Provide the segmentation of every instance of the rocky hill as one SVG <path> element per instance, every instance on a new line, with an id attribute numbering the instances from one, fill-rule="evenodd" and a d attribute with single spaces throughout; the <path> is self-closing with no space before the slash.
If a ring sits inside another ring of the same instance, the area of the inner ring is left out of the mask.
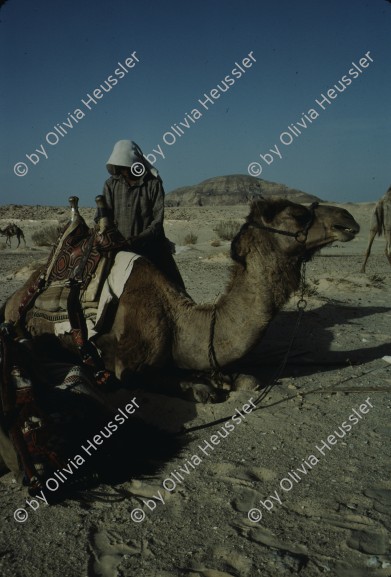
<path id="1" fill-rule="evenodd" d="M 253 199 L 262 197 L 267 198 L 272 196 L 288 198 L 293 201 L 303 203 L 320 200 L 316 197 L 296 189 L 290 188 L 285 185 L 260 179 L 247 175 L 236 174 L 210 178 L 196 185 L 178 188 L 166 195 L 165 201 L 166 207 L 217 206 L 242 205 Z M 9 222 L 29 219 L 34 220 L 57 219 L 61 221 L 69 218 L 70 210 L 68 206 L 51 206 L 10 204 L 8 205 L 0 205 L 0 221 L 3 226 Z M 96 212 L 95 208 L 80 207 L 80 212 L 87 221 L 91 222 Z"/>
<path id="2" fill-rule="evenodd" d="M 296 189 L 290 188 L 285 185 L 268 181 L 247 175 L 238 174 L 215 177 L 208 179 L 196 185 L 183 187 L 178 188 L 166 195 L 166 206 L 196 206 L 219 205 L 230 205 L 245 204 L 250 200 L 262 197 L 267 198 L 273 196 L 283 197 L 299 203 L 319 201 L 320 199 L 315 196 Z"/>

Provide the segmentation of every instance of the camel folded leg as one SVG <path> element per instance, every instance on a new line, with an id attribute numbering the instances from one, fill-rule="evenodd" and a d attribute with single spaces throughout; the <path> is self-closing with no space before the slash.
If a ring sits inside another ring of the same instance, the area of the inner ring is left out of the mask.
<path id="1" fill-rule="evenodd" d="M 125 369 L 120 377 L 125 389 L 139 388 L 146 391 L 183 399 L 188 401 L 200 403 L 216 403 L 226 401 L 229 391 L 218 388 L 211 383 L 210 377 L 207 373 L 203 373 L 173 368 L 158 369 L 146 366 L 141 368 L 136 372 Z"/>

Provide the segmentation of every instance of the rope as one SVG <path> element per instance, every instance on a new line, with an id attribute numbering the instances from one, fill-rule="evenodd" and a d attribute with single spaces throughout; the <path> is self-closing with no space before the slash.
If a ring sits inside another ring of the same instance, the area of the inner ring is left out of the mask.
<path id="1" fill-rule="evenodd" d="M 386 366 L 376 367 L 359 375 L 353 375 L 336 383 L 328 388 L 322 388 L 320 387 L 311 391 L 299 392 L 295 394 L 276 401 L 267 405 L 259 406 L 251 412 L 254 412 L 257 410 L 269 408 L 298 397 L 302 397 L 314 394 L 345 393 L 378 393 L 376 392 L 390 393 L 391 391 L 390 387 L 364 388 L 334 388 L 343 383 L 355 379 L 359 379 L 373 372 L 387 369 L 390 367 Z M 228 415 L 217 420 L 201 425 L 185 429 L 177 434 L 180 436 L 200 430 L 205 429 L 218 424 L 223 423 L 232 418 L 232 415 Z"/>
<path id="2" fill-rule="evenodd" d="M 297 307 L 299 312 L 296 322 L 288 347 L 281 364 L 276 373 L 272 379 L 255 400 L 254 404 L 259 405 L 271 391 L 281 376 L 285 368 L 291 351 L 294 344 L 307 302 L 304 298 L 306 271 L 306 262 L 304 259 L 302 263 L 300 283 L 300 297 L 297 303 Z M 211 368 L 211 374 L 212 378 L 216 378 L 217 382 L 221 386 L 224 380 L 224 378 L 221 372 L 221 368 L 217 360 L 214 345 L 214 333 L 216 321 L 216 304 L 213 305 L 210 329 L 210 334 L 208 351 L 209 361 Z M 198 427 L 194 427 L 185 431 L 188 432 L 201 428 L 205 428 L 227 420 L 229 417 L 213 421 L 205 425 Z"/>
<path id="3" fill-rule="evenodd" d="M 297 303 L 298 315 L 287 350 L 282 361 L 273 378 L 257 397 L 253 403 L 258 406 L 254 411 L 271 407 L 295 398 L 317 393 L 321 394 L 342 392 L 346 393 L 381 392 L 390 392 L 390 388 L 368 388 L 364 389 L 360 388 L 338 389 L 333 388 L 343 383 L 356 378 L 360 378 L 375 371 L 387 369 L 387 366 L 377 367 L 365 372 L 358 376 L 354 375 L 340 381 L 329 388 L 318 388 L 312 391 L 300 392 L 270 404 L 261 406 L 260 405 L 276 384 L 280 378 L 285 368 L 296 337 L 305 310 L 307 306 L 307 302 L 304 298 L 306 278 L 306 261 L 303 259 L 302 266 L 300 284 L 300 297 Z M 214 305 L 212 313 L 209 348 L 209 361 L 213 369 L 212 373 L 220 370 L 213 346 L 214 331 L 216 319 L 216 305 Z M 232 415 L 229 415 L 205 424 L 189 428 L 182 431 L 177 435 L 180 436 L 211 427 L 218 424 L 223 423 L 230 419 Z M 217 372 L 221 378 L 221 372 Z"/>
<path id="4" fill-rule="evenodd" d="M 214 340 L 216 320 L 217 311 L 216 302 L 213 306 L 211 319 L 209 336 L 208 351 L 208 358 L 211 369 L 210 373 L 212 381 L 217 383 L 216 384 L 221 387 L 226 379 L 222 373 L 222 369 L 218 362 L 214 346 Z"/>
<path id="5" fill-rule="evenodd" d="M 271 389 L 280 376 L 285 367 L 289 354 L 293 345 L 303 312 L 307 305 L 307 303 L 304 297 L 306 265 L 305 259 L 302 260 L 301 283 L 301 295 L 297 305 L 300 313 L 298 319 L 293 335 L 283 362 L 272 383 L 268 385 L 264 391 L 259 396 L 257 400 L 260 402 Z M 212 310 L 208 349 L 208 358 L 211 369 L 210 373 L 212 381 L 216 382 L 222 388 L 225 379 L 221 367 L 218 363 L 214 346 L 214 339 L 217 309 L 214 303 Z M 294 233 L 289 231 L 280 230 L 275 228 L 253 223 L 252 226 L 271 232 L 293 237 L 301 244 L 305 243 L 310 229 L 314 222 L 315 216 L 315 211 L 319 204 L 318 202 L 313 202 L 309 208 L 310 216 L 303 229 Z"/>

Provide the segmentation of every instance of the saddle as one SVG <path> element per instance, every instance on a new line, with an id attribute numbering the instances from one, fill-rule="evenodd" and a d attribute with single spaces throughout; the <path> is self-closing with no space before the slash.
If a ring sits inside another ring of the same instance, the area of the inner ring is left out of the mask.
<path id="1" fill-rule="evenodd" d="M 96 197 L 97 209 L 97 227 L 90 229 L 78 211 L 78 198 L 73 196 L 68 199 L 71 207 L 71 218 L 61 232 L 58 241 L 51 251 L 47 263 L 36 281 L 26 292 L 22 299 L 19 307 L 20 325 L 25 327 L 31 337 L 47 332 L 55 334 L 53 324 L 61 322 L 69 322 L 71 326 L 71 333 L 74 343 L 80 351 L 83 362 L 90 365 L 101 373 L 100 378 L 105 374 L 103 365 L 93 344 L 88 340 L 87 321 L 95 316 L 102 287 L 118 251 L 128 249 L 127 242 L 112 222 L 103 196 Z"/>
<path id="2" fill-rule="evenodd" d="M 24 295 L 19 306 L 19 328 L 25 328 L 31 337 L 46 332 L 44 323 L 52 323 L 55 318 L 63 318 L 69 320 L 73 341 L 80 353 L 85 369 L 75 364 L 67 374 L 60 387 L 72 390 L 76 385 L 81 391 L 85 383 L 98 386 L 100 390 L 118 385 L 118 381 L 104 366 L 102 359 L 92 342 L 88 340 L 84 309 L 93 308 L 117 251 L 127 249 L 127 242 L 110 220 L 104 197 L 98 196 L 96 200 L 98 210 L 96 227 L 90 230 L 78 211 L 78 197 L 70 197 L 71 218 L 61 232 L 44 268 L 37 279 Z M 56 469 L 66 464 L 70 449 L 68 438 L 72 430 L 79 429 L 81 424 L 80 403 L 68 407 L 67 411 L 59 414 L 58 408 L 44 405 L 50 396 L 47 387 L 42 385 L 42 372 L 29 351 L 29 345 L 33 340 L 20 339 L 15 326 L 4 324 L 0 326 L 0 424 L 7 432 L 16 452 L 26 483 L 33 494 L 42 488 L 44 479 Z"/>

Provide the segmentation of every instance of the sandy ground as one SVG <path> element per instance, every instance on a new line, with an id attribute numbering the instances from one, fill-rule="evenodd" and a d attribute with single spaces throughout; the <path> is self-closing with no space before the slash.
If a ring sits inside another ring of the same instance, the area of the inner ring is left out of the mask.
<path id="1" fill-rule="evenodd" d="M 180 420 L 187 428 L 232 415 L 237 408 L 246 417 L 216 446 L 210 437 L 223 429 L 221 424 L 189 434 L 183 451 L 163 461 L 159 470 L 150 475 L 130 475 L 123 482 L 102 484 L 83 498 L 69 499 L 52 507 L 41 503 L 36 511 L 26 505 L 27 491 L 15 483 L 11 472 L 0 477 L 2 521 L 0 532 L 0 574 L 4 577 L 236 577 L 317 576 L 344 577 L 391 577 L 391 546 L 390 413 L 391 365 L 381 358 L 391 354 L 390 303 L 391 270 L 384 255 L 384 240 L 376 240 L 366 276 L 359 272 L 367 240 L 369 218 L 373 203 L 345 205 L 363 227 L 357 240 L 328 248 L 307 265 L 307 279 L 311 294 L 293 351 L 282 378 L 265 400 L 263 409 L 245 414 L 248 400 L 257 395 L 247 391 L 232 392 L 226 402 L 210 405 L 194 404 L 162 395 L 150 395 L 145 405 L 140 405 L 140 414 L 174 430 Z M 165 229 L 169 238 L 177 243 L 177 262 L 190 293 L 197 302 L 211 302 L 224 290 L 229 268 L 229 243 L 211 246 L 217 221 L 231 218 L 242 220 L 249 207 L 199 208 L 167 208 Z M 27 247 L 7 249 L 1 246 L 0 303 L 24 281 L 26 273 L 15 273 L 48 254 L 31 243 L 31 233 L 59 215 L 48 210 L 35 221 L 33 206 L 17 211 L 3 207 L 0 213 L 0 228 L 12 220 L 25 230 Z M 277 368 L 280 353 L 286 349 L 296 320 L 296 307 L 294 298 L 272 324 L 259 351 L 248 370 L 267 384 Z M 143 438 L 135 437 L 123 450 L 123 459 L 131 463 L 136 448 L 143 448 Z M 25 523 L 14 521 L 14 511 L 21 506 L 30 512 Z M 352 429 L 341 438 L 335 436 L 334 431 L 349 421 Z M 195 245 L 185 246 L 182 240 L 191 231 L 199 237 Z M 137 507 L 146 515 L 142 523 L 131 520 Z M 249 509 L 262 516 L 258 523 L 248 519 Z M 334 433 L 328 449 L 322 445 Z"/>

